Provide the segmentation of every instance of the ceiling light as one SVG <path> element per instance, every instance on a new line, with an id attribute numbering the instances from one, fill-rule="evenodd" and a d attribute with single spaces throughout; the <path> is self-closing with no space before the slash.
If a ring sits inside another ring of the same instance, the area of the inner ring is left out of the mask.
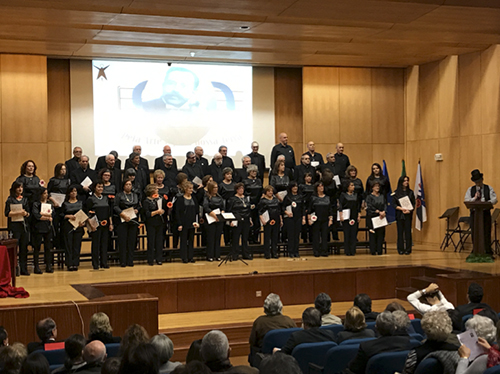
<path id="1" fill-rule="evenodd" d="M 190 52 L 190 56 L 193 57 L 195 56 L 195 52 Z"/>

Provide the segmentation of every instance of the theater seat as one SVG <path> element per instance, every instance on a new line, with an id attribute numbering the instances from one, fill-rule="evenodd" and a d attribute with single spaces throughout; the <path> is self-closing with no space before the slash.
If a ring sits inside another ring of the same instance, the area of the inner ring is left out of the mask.
<path id="1" fill-rule="evenodd" d="M 309 373 L 309 363 L 315 364 L 319 366 L 324 366 L 327 352 L 332 348 L 338 345 L 334 342 L 320 342 L 318 343 L 307 343 L 301 344 L 295 347 L 292 353 L 292 355 L 298 362 L 301 369 L 303 373 Z"/>
<path id="2" fill-rule="evenodd" d="M 277 329 L 269 331 L 264 337 L 263 341 L 262 352 L 266 354 L 272 354 L 273 348 L 277 347 L 279 348 L 283 347 L 292 333 L 301 330 L 301 328 L 291 328 L 287 329 Z"/>
<path id="3" fill-rule="evenodd" d="M 358 345 L 363 342 L 372 340 L 376 339 L 375 337 L 371 337 L 369 338 L 355 339 L 351 339 L 342 341 L 339 345 Z"/>
<path id="4" fill-rule="evenodd" d="M 426 359 L 425 359 L 418 365 L 416 369 L 415 374 L 441 374 L 443 373 L 443 369 L 442 365 L 437 359 L 433 358 L 428 358 Z"/>
<path id="5" fill-rule="evenodd" d="M 64 349 L 56 349 L 58 350 L 42 351 L 44 350 L 35 351 L 42 354 L 47 360 L 50 366 L 61 366 L 63 365 L 66 358 L 66 354 Z"/>
<path id="6" fill-rule="evenodd" d="M 411 339 L 414 339 L 420 341 L 420 342 L 424 340 L 424 337 L 421 335 L 417 333 L 412 334 L 411 332 L 409 335 Z"/>
<path id="7" fill-rule="evenodd" d="M 342 331 L 344 331 L 344 326 L 342 325 L 328 325 L 326 326 L 321 326 L 320 329 L 323 329 L 327 330 L 332 331 L 335 337 L 337 337 L 337 334 Z"/>
<path id="8" fill-rule="evenodd" d="M 402 373 L 407 356 L 410 351 L 401 351 L 399 352 L 391 352 L 381 353 L 372 357 L 368 362 L 365 373 L 368 374 L 393 374 L 396 372 Z"/>
<path id="9" fill-rule="evenodd" d="M 415 320 L 411 320 L 411 324 L 413 327 L 416 333 L 417 333 L 425 337 L 425 334 L 421 326 L 421 320 L 419 319 L 413 319 Z"/>
<path id="10" fill-rule="evenodd" d="M 110 357 L 117 357 L 119 353 L 120 345 L 120 343 L 110 343 L 105 345 L 108 359 Z"/>
<path id="11" fill-rule="evenodd" d="M 359 345 L 344 345 L 346 346 L 339 345 L 339 346 L 332 348 L 327 352 L 323 372 L 323 374 L 335 374 L 341 372 L 347 368 L 349 363 L 354 359 L 358 351 Z"/>
<path id="12" fill-rule="evenodd" d="M 498 366 L 495 366 L 486 370 L 483 374 L 500 374 L 500 365 L 496 365 Z"/>

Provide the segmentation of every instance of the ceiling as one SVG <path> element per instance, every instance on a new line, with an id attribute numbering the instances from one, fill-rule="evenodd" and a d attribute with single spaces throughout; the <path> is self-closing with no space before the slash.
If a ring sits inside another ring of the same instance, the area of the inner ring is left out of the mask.
<path id="1" fill-rule="evenodd" d="M 402 67 L 438 60 L 448 55 L 468 53 L 484 49 L 493 44 L 500 44 L 500 1 L 496 0 L 14 0 L 0 0 L 0 53 L 42 54 L 50 57 L 159 59 L 170 61 L 201 61 L 224 62 L 271 66 L 373 66 Z"/>

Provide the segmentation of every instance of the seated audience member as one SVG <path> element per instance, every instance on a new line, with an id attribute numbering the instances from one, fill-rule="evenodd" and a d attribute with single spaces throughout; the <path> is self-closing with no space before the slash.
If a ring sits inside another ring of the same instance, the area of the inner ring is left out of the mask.
<path id="1" fill-rule="evenodd" d="M 303 374 L 295 358 L 290 355 L 285 354 L 278 352 L 277 353 L 267 357 L 261 362 L 260 368 L 260 374 L 279 374 L 283 373 L 292 374 Z"/>
<path id="2" fill-rule="evenodd" d="M 159 361 L 156 349 L 152 344 L 143 342 L 128 351 L 128 353 L 123 356 L 119 371 L 120 374 L 159 374 Z"/>
<path id="3" fill-rule="evenodd" d="M 329 295 L 325 293 L 319 293 L 315 300 L 315 308 L 320 311 L 321 315 L 322 326 L 338 324 L 341 325 L 343 321 L 338 317 L 330 313 L 331 311 L 331 299 Z"/>
<path id="4" fill-rule="evenodd" d="M 484 317 L 490 318 L 493 322 L 496 326 L 496 324 L 499 320 L 498 314 L 494 311 L 493 310 L 488 308 L 484 308 L 484 309 L 480 311 L 475 315 L 480 315 Z"/>
<path id="5" fill-rule="evenodd" d="M 28 354 L 29 354 L 37 350 L 45 350 L 45 344 L 50 343 L 56 342 L 57 336 L 57 327 L 55 321 L 51 318 L 46 318 L 41 320 L 37 323 L 36 330 L 38 336 L 41 342 L 32 342 L 27 344 Z"/>
<path id="6" fill-rule="evenodd" d="M 407 323 L 406 329 L 402 330 L 401 331 L 402 334 L 406 333 L 408 334 L 412 333 L 416 333 L 416 332 L 411 324 L 411 322 L 406 310 L 400 303 L 396 302 L 390 302 L 386 307 L 385 311 L 389 311 L 389 312 L 393 313 L 397 311 L 403 312 L 405 314 L 399 314 L 395 316 L 398 321 L 398 315 L 399 317 L 399 322 L 404 325 Z M 398 333 L 395 334 L 398 335 Z"/>
<path id="7" fill-rule="evenodd" d="M 252 366 L 254 356 L 257 352 L 261 352 L 262 345 L 264 337 L 269 330 L 278 329 L 293 328 L 297 327 L 295 322 L 289 317 L 282 314 L 283 305 L 278 294 L 270 293 L 266 298 L 264 302 L 264 309 L 265 315 L 259 317 L 254 321 L 249 340 L 251 351 L 249 357 L 249 362 Z"/>
<path id="8" fill-rule="evenodd" d="M 482 338 L 478 338 L 478 344 L 488 351 L 487 368 L 490 368 L 495 366 L 500 365 L 500 349 L 498 343 L 500 340 L 500 321 L 496 325 L 496 343 L 492 345 Z"/>
<path id="9" fill-rule="evenodd" d="M 19 343 L 15 343 L 5 347 L 0 348 L 0 372 L 3 374 L 18 374 L 20 370 L 21 366 L 23 362 L 27 356 L 27 352 L 26 348 L 23 344 Z"/>
<path id="10" fill-rule="evenodd" d="M 86 374 L 101 373 L 103 365 L 106 359 L 107 355 L 105 346 L 102 342 L 98 340 L 94 340 L 89 343 L 84 347 L 83 354 L 83 358 L 86 364 L 78 370 L 78 374 Z"/>
<path id="11" fill-rule="evenodd" d="M 26 358 L 22 364 L 20 369 L 19 374 L 49 374 L 51 373 L 49 364 L 47 360 L 41 353 L 36 352 L 31 354 Z"/>
<path id="12" fill-rule="evenodd" d="M 375 322 L 377 317 L 379 313 L 375 312 L 372 312 L 372 300 L 367 294 L 361 293 L 357 295 L 356 295 L 354 299 L 354 306 L 358 307 L 363 313 L 365 317 L 365 322 Z"/>
<path id="13" fill-rule="evenodd" d="M 401 310 L 397 310 L 391 313 L 393 314 L 395 321 L 395 330 L 394 335 L 397 336 L 409 336 L 409 329 L 411 325 L 411 322 L 406 312 Z"/>
<path id="14" fill-rule="evenodd" d="M 85 338 L 79 334 L 74 334 L 65 340 L 64 348 L 66 355 L 66 359 L 63 366 L 54 370 L 54 373 L 60 374 L 65 373 L 72 373 L 83 367 L 85 364 L 83 357 L 83 350 L 85 346 L 86 342 Z"/>
<path id="15" fill-rule="evenodd" d="M 191 343 L 190 347 L 186 356 L 186 364 L 187 364 L 193 361 L 199 361 L 203 362 L 203 359 L 201 355 L 201 347 L 202 339 L 197 339 Z"/>
<path id="16" fill-rule="evenodd" d="M 489 348 L 495 341 L 497 332 L 496 328 L 491 319 L 476 314 L 474 317 L 469 319 L 465 324 L 466 330 L 473 330 L 476 332 L 478 339 L 478 344 L 483 348 L 483 353 L 470 362 L 469 358 L 471 354 L 471 349 L 465 345 L 461 345 L 458 351 L 460 358 L 456 370 L 456 374 L 482 374 L 487 368 Z"/>
<path id="17" fill-rule="evenodd" d="M 483 288 L 477 283 L 474 282 L 469 285 L 467 296 L 468 300 L 468 304 L 462 305 L 456 307 L 462 317 L 466 315 L 472 314 L 476 314 L 480 311 L 486 309 L 492 310 L 494 314 L 496 314 L 490 306 L 486 303 L 482 303 L 483 295 Z"/>
<path id="18" fill-rule="evenodd" d="M 391 312 L 384 311 L 377 316 L 376 323 L 376 328 L 380 336 L 379 338 L 361 343 L 358 350 L 356 357 L 349 363 L 348 367 L 351 372 L 358 374 L 364 374 L 365 372 L 366 366 L 370 358 L 380 353 L 407 350 L 410 348 L 410 338 L 407 336 L 393 336 L 395 329 L 395 319 Z"/>
<path id="19" fill-rule="evenodd" d="M 118 374 L 120 366 L 120 358 L 116 357 L 110 357 L 112 358 L 107 358 L 104 362 L 101 368 L 101 374 Z"/>
<path id="20" fill-rule="evenodd" d="M 451 320 L 452 324 L 452 332 L 448 335 L 447 342 L 455 345 L 460 346 L 460 342 L 458 340 L 457 334 L 459 334 L 463 332 L 463 324 L 462 319 L 459 312 L 457 310 L 453 309 L 448 309 L 446 311 Z"/>
<path id="21" fill-rule="evenodd" d="M 174 345 L 172 341 L 169 337 L 164 334 L 158 334 L 153 337 L 150 342 L 156 349 L 159 357 L 159 362 L 160 366 L 159 373 L 162 374 L 169 374 L 178 366 L 182 364 L 179 362 L 169 362 L 174 353 Z"/>
<path id="22" fill-rule="evenodd" d="M 424 314 L 429 311 L 442 310 L 454 309 L 454 305 L 449 302 L 446 299 L 439 289 L 439 285 L 432 283 L 426 288 L 422 290 L 418 290 L 411 294 L 406 297 L 408 301 L 419 313 Z M 422 303 L 421 299 L 426 300 Z"/>
<path id="23" fill-rule="evenodd" d="M 6 329 L 2 326 L 0 326 L 0 348 L 4 346 L 8 346 L 9 344 L 8 334 Z"/>
<path id="24" fill-rule="evenodd" d="M 122 339 L 119 337 L 113 337 L 112 334 L 113 329 L 110 324 L 109 318 L 104 312 L 99 312 L 92 315 L 89 325 L 89 334 L 88 338 L 89 342 L 91 341 L 98 340 L 105 344 L 115 343 L 119 343 Z"/>
<path id="25" fill-rule="evenodd" d="M 321 323 L 321 314 L 315 307 L 310 307 L 305 309 L 302 315 L 302 320 L 303 330 L 293 332 L 285 345 L 281 348 L 281 352 L 287 354 L 291 354 L 293 350 L 297 345 L 305 343 L 313 343 L 329 341 L 335 341 L 334 333 L 326 329 L 320 329 Z M 280 351 L 280 348 L 274 348 L 273 353 Z"/>
<path id="26" fill-rule="evenodd" d="M 216 330 L 212 330 L 203 337 L 201 347 L 201 354 L 205 363 L 213 373 L 221 373 L 225 372 L 230 373 L 239 373 L 243 374 L 248 373 L 259 373 L 258 369 L 247 366 L 233 366 L 229 360 L 230 352 L 229 342 L 226 335 L 220 331 Z"/>
<path id="27" fill-rule="evenodd" d="M 344 324 L 344 331 L 342 331 L 337 334 L 336 341 L 339 345 L 343 341 L 353 339 L 374 338 L 376 333 L 372 330 L 366 328 L 365 317 L 362 311 L 357 307 L 353 305 L 346 313 Z"/>
<path id="28" fill-rule="evenodd" d="M 180 365 L 175 369 L 172 372 L 172 374 L 210 374 L 212 373 L 210 369 L 203 362 L 196 360 L 193 361 L 184 365 Z"/>
<path id="29" fill-rule="evenodd" d="M 446 341 L 452 331 L 452 321 L 446 312 L 447 311 L 432 311 L 427 313 L 422 317 L 421 324 L 423 330 L 427 338 L 423 344 L 410 351 L 406 360 L 403 374 L 413 374 L 422 360 L 431 352 L 440 351 L 454 351 L 458 350 L 459 344 L 452 344 Z"/>
<path id="30" fill-rule="evenodd" d="M 137 324 L 132 324 L 134 325 L 129 326 L 125 332 L 121 342 L 120 349 L 120 356 L 124 358 L 127 352 L 131 351 L 141 343 L 147 343 L 150 339 L 148 334 L 144 327 Z"/>

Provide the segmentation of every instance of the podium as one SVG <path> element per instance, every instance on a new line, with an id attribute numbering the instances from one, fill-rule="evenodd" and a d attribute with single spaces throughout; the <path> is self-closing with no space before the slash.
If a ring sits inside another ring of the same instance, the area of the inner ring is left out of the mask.
<path id="1" fill-rule="evenodd" d="M 464 202 L 467 208 L 474 212 L 474 220 L 472 229 L 473 245 L 473 249 L 470 258 L 483 258 L 492 257 L 485 252 L 486 245 L 490 246 L 491 244 L 488 239 L 488 243 L 485 242 L 485 231 L 484 212 L 493 208 L 493 204 L 489 202 L 473 201 L 471 202 Z M 491 223 L 488 228 L 491 232 Z M 482 262 L 480 261 L 473 261 L 476 262 Z"/>

